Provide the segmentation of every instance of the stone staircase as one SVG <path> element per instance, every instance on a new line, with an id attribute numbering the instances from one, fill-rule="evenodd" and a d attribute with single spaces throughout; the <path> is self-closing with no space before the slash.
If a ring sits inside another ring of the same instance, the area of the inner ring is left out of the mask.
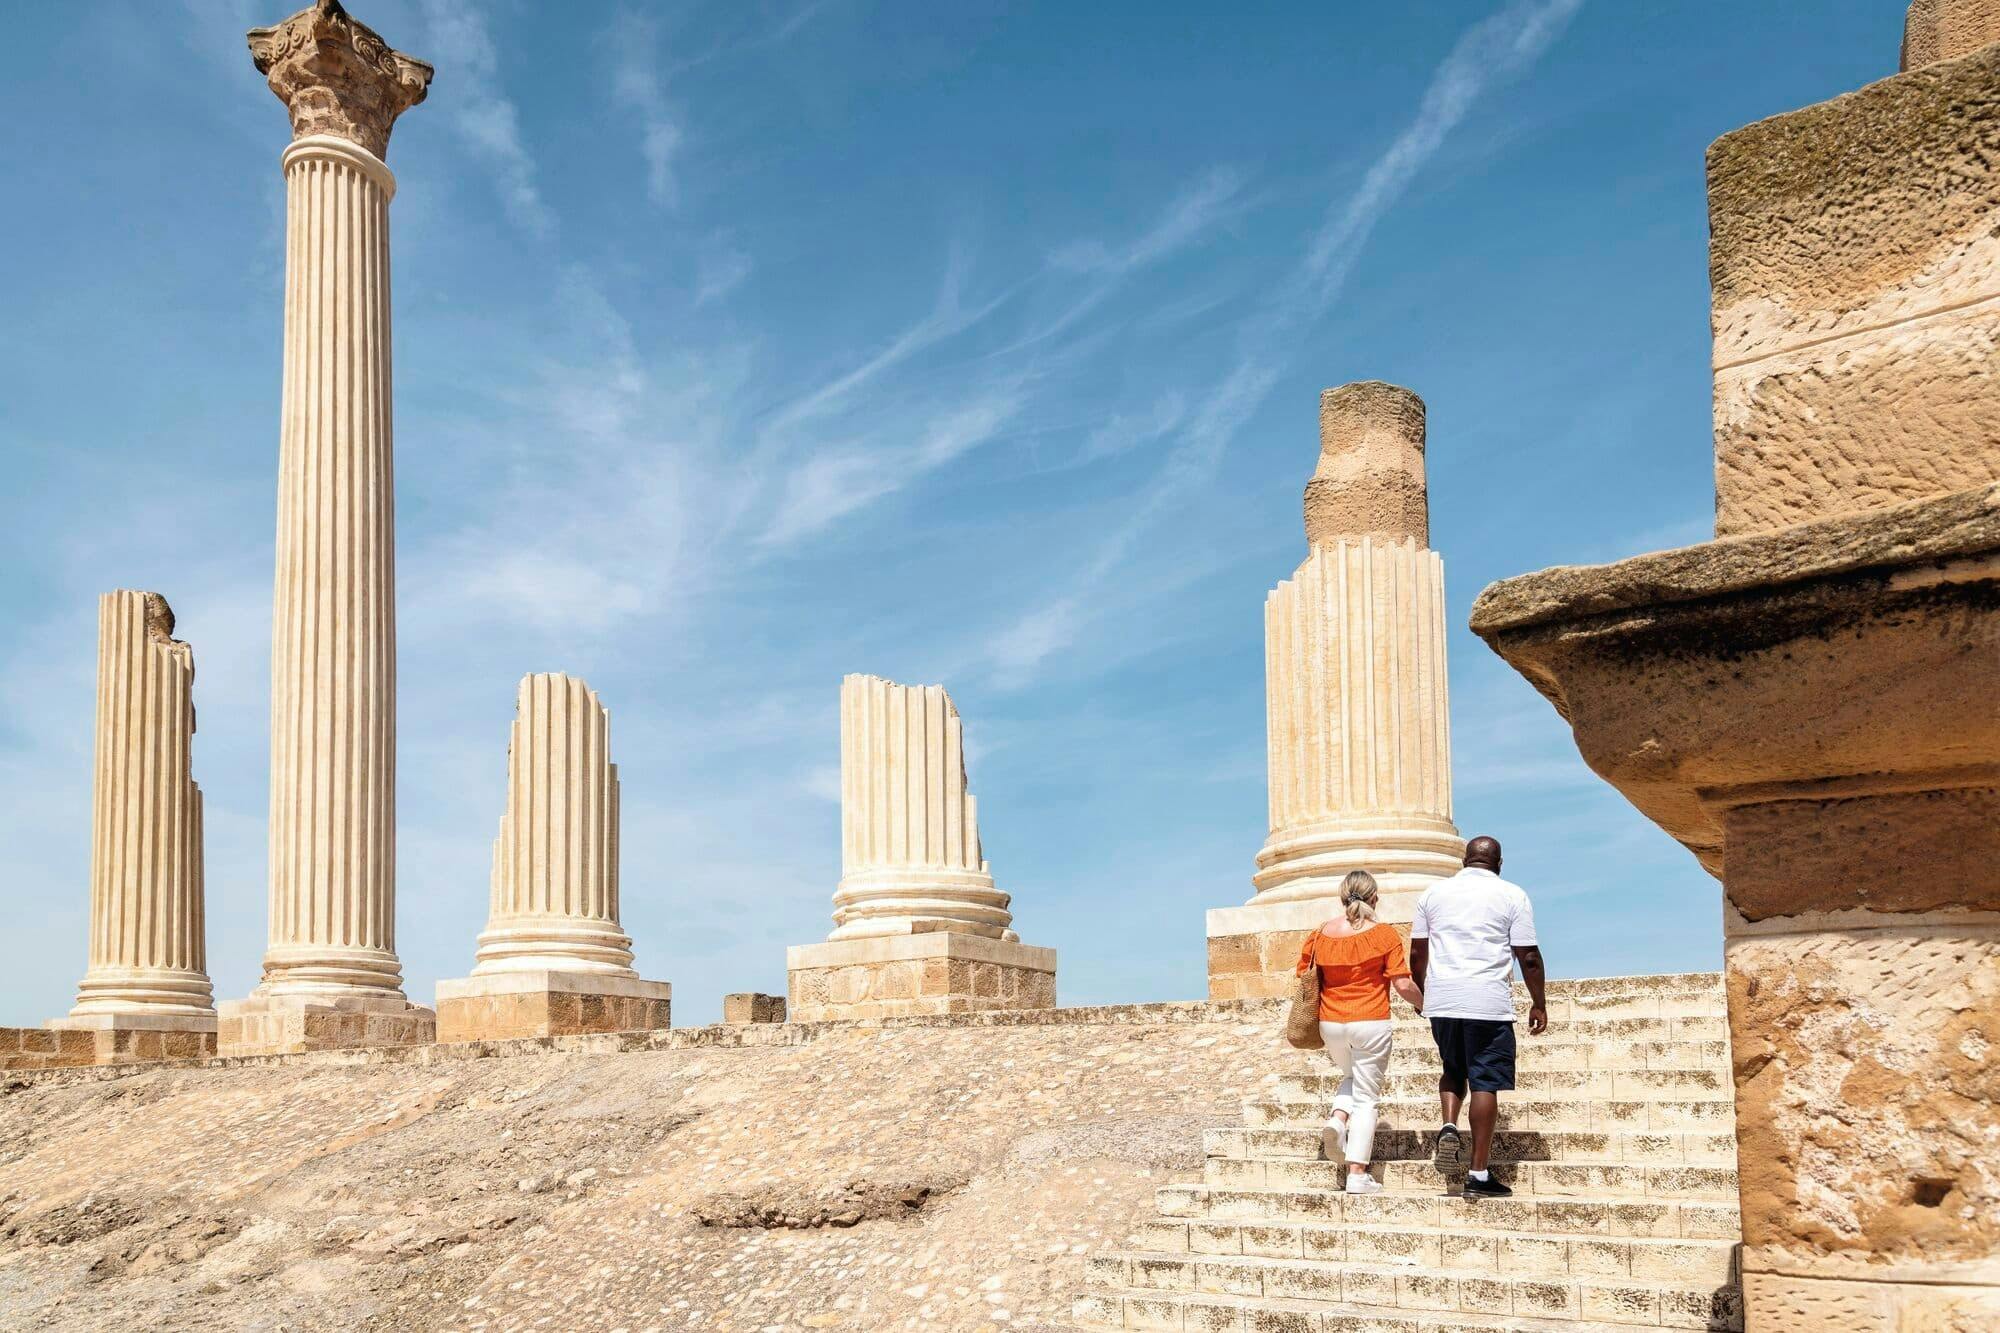
<path id="1" fill-rule="evenodd" d="M 1433 1333 L 1505 1329 L 1741 1328 L 1733 1094 L 1723 992 L 1719 976 L 1696 974 L 1550 983 L 1550 1032 L 1520 1041 L 1518 1091 L 1503 1095 L 1492 1169 L 1517 1192 L 1507 1200 L 1461 1199 L 1462 1174 L 1442 1177 L 1433 1166 L 1438 1063 L 1427 1025 L 1400 1006 L 1375 1148 L 1378 1196 L 1346 1196 L 1342 1164 L 1321 1160 L 1320 1135 L 1338 1079 L 1322 1055 L 1301 1053 L 1299 1071 L 1280 1079 L 1271 1097 L 1244 1105 L 1242 1127 L 1207 1131 L 1203 1179 L 1158 1190 L 1158 1219 L 1143 1224 L 1126 1250 L 1090 1258 L 1071 1319 L 1084 1329 L 1228 1330 L 1232 1333 Z"/>

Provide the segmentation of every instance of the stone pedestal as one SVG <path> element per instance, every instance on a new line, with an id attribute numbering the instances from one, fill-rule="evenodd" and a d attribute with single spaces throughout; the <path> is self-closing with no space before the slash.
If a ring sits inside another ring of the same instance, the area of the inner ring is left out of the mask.
<path id="1" fill-rule="evenodd" d="M 1321 458 L 1304 496 L 1309 553 L 1297 571 L 1268 595 L 1266 607 L 1268 771 L 1271 834 L 1258 854 L 1250 902 L 1208 912 L 1209 998 L 1219 1000 L 1287 995 L 1300 946 L 1310 930 L 1336 913 L 1340 881 L 1352 870 L 1368 870 L 1381 885 L 1380 919 L 1407 924 L 1421 889 L 1459 869 L 1464 845 L 1451 819 L 1450 756 L 1441 557 L 1429 549 L 1424 468 L 1425 414 L 1421 398 L 1396 386 L 1368 381 L 1326 391 L 1321 400 Z"/>
<path id="2" fill-rule="evenodd" d="M 1053 1005 L 1055 953 L 1021 944 L 1011 926 L 1010 895 L 997 889 L 981 846 L 976 801 L 965 781 L 962 721 L 942 686 L 905 686 L 875 677 L 850 674 L 841 684 L 842 878 L 834 896 L 834 929 L 825 943 L 788 949 L 789 1018 L 794 1021 Z"/>
<path id="3" fill-rule="evenodd" d="M 89 1033 L 97 1060 L 193 1058 L 214 1051 L 217 1022 L 205 960 L 202 796 L 191 775 L 193 659 L 188 645 L 173 638 L 174 616 L 165 599 L 156 593 L 122 590 L 101 596 L 92 846 L 89 962 L 72 1012 L 49 1027 Z"/>
<path id="4" fill-rule="evenodd" d="M 219 1003 L 218 1053 L 225 1056 L 289 1054 L 328 1049 L 429 1044 L 437 1038 L 434 1011 L 394 997 L 254 993 L 248 998 Z"/>
<path id="5" fill-rule="evenodd" d="M 424 1025 L 403 995 L 395 939 L 395 608 L 389 209 L 396 182 L 383 160 L 394 120 L 424 97 L 432 68 L 392 49 L 333 0 L 322 0 L 277 26 L 248 34 L 253 59 L 287 109 L 296 138 L 282 156 L 287 194 L 286 299 L 272 662 L 269 937 L 261 985 L 238 1014 L 250 1028 L 306 1032 L 309 1044 L 360 1031 L 416 1031 Z M 348 1019 L 363 1011 L 382 1019 L 371 1027 Z M 224 1024 L 225 1051 L 236 1026 Z"/>
<path id="6" fill-rule="evenodd" d="M 1720 878 L 1737 1117 L 1746 1317 L 1748 1328 L 1968 1329 L 2000 1326 L 2000 1078 L 1991 1048 L 2000 1029 L 2000 484 L 2000 400 L 1994 376 L 2000 301 L 2000 45 L 1725 135 L 1710 150 L 1718 536 L 1734 538 L 1600 567 L 1562 567 L 1496 584 L 1478 598 L 1472 627 L 1557 706 L 1587 762 Z"/>
<path id="7" fill-rule="evenodd" d="M 488 925 L 480 936 L 473 976 L 437 985 L 439 1040 L 450 1041 L 648 1029 L 669 1027 L 671 985 L 641 980 L 633 968 L 632 942 L 620 926 L 620 786 L 617 766 L 610 762 L 609 713 L 586 683 L 562 674 L 534 674 L 521 680 L 509 749 L 507 806 L 494 841 Z"/>
<path id="8" fill-rule="evenodd" d="M 595 973 L 536 970 L 488 974 L 437 983 L 437 1041 L 446 1042 L 655 1030 L 671 1027 L 671 984 Z"/>
<path id="9" fill-rule="evenodd" d="M 953 932 L 930 933 L 837 941 L 787 948 L 789 1022 L 803 1022 L 1055 1007 L 1056 951 L 1015 942 Z"/>

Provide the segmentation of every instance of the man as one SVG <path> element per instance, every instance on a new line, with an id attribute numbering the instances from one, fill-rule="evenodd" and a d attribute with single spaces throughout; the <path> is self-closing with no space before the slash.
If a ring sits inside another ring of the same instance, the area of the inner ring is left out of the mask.
<path id="1" fill-rule="evenodd" d="M 1513 1191 L 1489 1175 L 1488 1160 L 1498 1112 L 1497 1094 L 1515 1087 L 1515 1046 L 1512 971 L 1517 960 L 1530 995 L 1529 1030 L 1532 1036 L 1546 1031 L 1545 966 L 1537 945 L 1531 905 L 1523 889 L 1500 878 L 1501 848 L 1496 839 L 1481 835 L 1467 842 L 1462 871 L 1433 884 L 1420 895 L 1414 912 L 1409 961 L 1413 981 L 1422 989 L 1443 1068 L 1439 1086 L 1443 1122 L 1436 1143 L 1436 1163 L 1443 1172 L 1453 1170 L 1465 1157 L 1457 1124 L 1459 1109 L 1468 1099 L 1472 1140 L 1464 1195 L 1468 1198 L 1509 1196 Z"/>

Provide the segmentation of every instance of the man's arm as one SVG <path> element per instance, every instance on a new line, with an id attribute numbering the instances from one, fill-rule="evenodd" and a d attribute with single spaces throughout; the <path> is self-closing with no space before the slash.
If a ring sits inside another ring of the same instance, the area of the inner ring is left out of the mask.
<path id="1" fill-rule="evenodd" d="M 1428 938 L 1412 938 L 1410 942 L 1408 961 L 1412 981 L 1419 990 L 1423 988 L 1426 975 L 1428 959 Z"/>
<path id="2" fill-rule="evenodd" d="M 1545 1031 L 1548 1025 L 1545 997 L 1545 965 L 1538 945 L 1514 946 L 1512 952 L 1520 967 L 1523 979 L 1530 993 L 1531 1003 L 1529 1018 L 1530 1035 L 1537 1035 Z"/>

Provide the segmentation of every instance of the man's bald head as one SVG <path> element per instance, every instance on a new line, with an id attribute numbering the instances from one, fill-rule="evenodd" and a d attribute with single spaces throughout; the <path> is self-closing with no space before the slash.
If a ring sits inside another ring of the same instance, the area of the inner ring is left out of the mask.
<path id="1" fill-rule="evenodd" d="M 1501 846 L 1498 840 L 1489 836 L 1479 835 L 1469 840 L 1466 845 L 1463 861 L 1465 866 L 1483 868 L 1497 873 L 1501 866 L 1502 858 Z"/>

